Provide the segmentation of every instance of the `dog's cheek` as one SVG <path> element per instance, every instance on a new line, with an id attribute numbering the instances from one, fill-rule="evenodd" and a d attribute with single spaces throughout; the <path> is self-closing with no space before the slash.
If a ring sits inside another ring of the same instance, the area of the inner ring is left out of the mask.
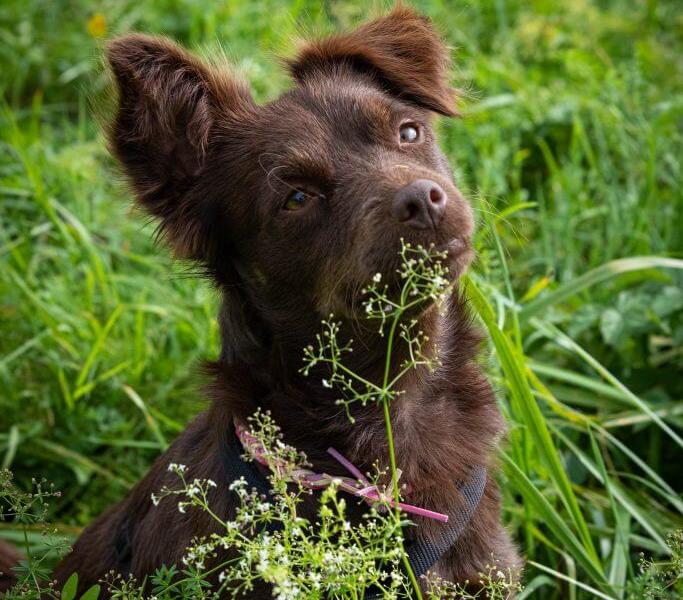
<path id="1" fill-rule="evenodd" d="M 434 145 L 433 150 L 429 158 L 431 163 L 436 166 L 436 170 L 455 186 L 456 183 L 453 170 L 446 156 L 438 146 Z"/>
<path id="2" fill-rule="evenodd" d="M 475 224 L 473 208 L 470 203 L 456 187 L 453 199 L 453 220 L 452 229 L 458 237 L 469 242 L 474 234 Z"/>
<path id="3" fill-rule="evenodd" d="M 362 260 L 361 246 L 367 243 L 367 238 L 363 228 L 362 220 L 356 216 L 343 212 L 334 216 L 334 221 L 327 231 L 323 231 L 317 241 L 321 244 L 314 249 L 309 247 L 308 254 L 317 251 L 319 261 L 310 269 L 315 269 L 316 279 L 313 291 L 314 304 L 319 315 L 326 318 L 331 312 L 338 316 L 350 316 L 353 311 L 354 302 L 362 287 L 367 284 L 369 277 Z"/>

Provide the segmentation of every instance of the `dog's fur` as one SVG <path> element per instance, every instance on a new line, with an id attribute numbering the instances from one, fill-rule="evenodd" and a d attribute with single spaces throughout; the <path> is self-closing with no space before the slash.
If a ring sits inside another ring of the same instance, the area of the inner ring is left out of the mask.
<path id="1" fill-rule="evenodd" d="M 221 482 L 210 501 L 217 514 L 231 516 L 234 506 L 219 455 L 235 416 L 245 417 L 259 407 L 270 410 L 288 442 L 305 452 L 318 471 L 339 472 L 324 450 L 332 444 L 365 471 L 376 461 L 387 465 L 387 445 L 382 411 L 377 407 L 353 408 L 357 423 L 351 424 L 335 401 L 337 393 L 321 385 L 324 370 L 305 378 L 300 373 L 302 350 L 319 332 L 321 318 L 332 312 L 344 321 L 343 331 L 353 335 L 355 349 L 349 366 L 369 380 L 381 379 L 386 341 L 362 317 L 360 289 L 379 271 L 390 285 L 396 283 L 400 238 L 449 250 L 450 273 L 456 278 L 469 264 L 473 221 L 470 207 L 458 191 L 446 159 L 438 149 L 431 127 L 434 112 L 453 117 L 455 93 L 448 85 L 449 54 L 428 20 L 403 7 L 354 31 L 307 44 L 287 64 L 296 85 L 275 102 L 255 105 L 246 86 L 225 68 L 207 65 L 166 39 L 134 34 L 110 42 L 107 55 L 118 89 L 118 111 L 110 132 L 111 149 L 126 171 L 140 205 L 159 221 L 160 229 L 178 256 L 198 262 L 213 279 L 223 296 L 221 312 L 222 350 L 219 360 L 209 366 L 211 407 L 195 419 L 128 495 L 89 526 L 54 574 L 61 583 L 76 569 L 82 590 L 130 559 L 130 571 L 140 579 L 162 564 L 178 563 L 192 538 L 213 532 L 214 522 L 197 510 L 181 515 L 171 501 L 154 508 L 149 495 L 177 482 L 166 466 L 172 462 L 186 464 L 192 476 Z M 421 327 L 438 346 L 442 365 L 435 373 L 419 371 L 402 383 L 406 393 L 392 404 L 397 461 L 411 490 L 408 502 L 455 515 L 462 505 L 457 486 L 473 465 L 485 465 L 490 471 L 484 497 L 464 534 L 435 567 L 435 574 L 452 581 L 474 580 L 494 556 L 503 567 L 519 568 L 520 560 L 500 521 L 499 496 L 491 456 L 504 428 L 492 391 L 474 359 L 481 339 L 471 325 L 462 298 L 453 293 L 444 316 L 432 308 L 420 315 Z M 417 231 L 395 220 L 391 212 L 392 200 L 400 189 L 419 178 L 437 182 L 449 199 L 439 227 Z M 406 536 L 430 538 L 444 525 L 418 517 Z M 399 144 L 398 130 L 405 120 L 418 125 L 421 138 L 414 144 Z M 292 188 L 303 189 L 311 198 L 301 210 L 282 210 Z M 311 517 L 316 509 L 313 497 L 302 510 Z M 124 562 L 119 543 L 123 536 L 128 546 Z M 250 597 L 270 597 L 266 588 Z"/>
<path id="2" fill-rule="evenodd" d="M 24 557 L 12 546 L 0 538 L 0 594 L 9 589 L 16 584 L 16 578 L 14 572 L 15 567 Z"/>

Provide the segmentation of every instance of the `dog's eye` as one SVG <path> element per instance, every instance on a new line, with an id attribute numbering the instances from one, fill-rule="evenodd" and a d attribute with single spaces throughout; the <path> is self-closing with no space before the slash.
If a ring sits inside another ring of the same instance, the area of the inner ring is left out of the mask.
<path id="1" fill-rule="evenodd" d="M 284 207 L 286 210 L 293 211 L 299 210 L 305 206 L 307 202 L 311 199 L 311 196 L 300 190 L 294 190 L 288 196 Z"/>
<path id="2" fill-rule="evenodd" d="M 401 143 L 412 143 L 416 142 L 419 138 L 419 126 L 414 123 L 405 123 L 400 127 L 399 134 L 399 138 Z"/>

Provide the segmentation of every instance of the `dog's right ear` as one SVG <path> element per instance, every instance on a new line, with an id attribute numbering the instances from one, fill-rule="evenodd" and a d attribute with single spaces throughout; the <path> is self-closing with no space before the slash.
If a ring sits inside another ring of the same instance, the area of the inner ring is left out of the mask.
<path id="1" fill-rule="evenodd" d="M 295 57 L 287 62 L 290 72 L 296 81 L 303 83 L 319 74 L 329 73 L 335 66 L 345 65 L 358 72 L 369 75 L 389 93 L 443 115 L 454 116 L 457 93 L 448 84 L 450 61 L 448 50 L 429 19 L 400 3 L 393 11 L 383 17 L 366 23 L 354 30 L 315 41 L 309 42 L 302 46 Z"/>
<path id="2" fill-rule="evenodd" d="M 210 236 L 206 230 L 211 224 L 212 216 L 200 194 L 193 193 L 202 174 L 211 145 L 212 133 L 218 124 L 247 115 L 254 105 L 247 88 L 227 71 L 207 65 L 166 38 L 133 34 L 112 40 L 107 47 L 107 56 L 118 90 L 118 109 L 109 134 L 111 149 L 122 164 L 134 188 L 139 203 L 151 214 L 159 219 L 160 229 L 180 257 L 201 260 L 206 258 Z"/>

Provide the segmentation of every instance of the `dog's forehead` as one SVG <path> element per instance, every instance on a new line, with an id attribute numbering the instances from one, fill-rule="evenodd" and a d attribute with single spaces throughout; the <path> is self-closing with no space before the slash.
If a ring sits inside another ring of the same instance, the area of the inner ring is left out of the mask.
<path id="1" fill-rule="evenodd" d="M 297 89 L 295 96 L 299 98 L 300 103 L 313 113 L 330 128 L 335 130 L 341 127 L 346 131 L 351 130 L 354 126 L 363 126 L 380 123 L 385 124 L 390 122 L 393 114 L 398 108 L 398 104 L 374 86 L 370 85 L 362 79 L 350 77 L 328 77 L 315 80 Z"/>
<path id="2" fill-rule="evenodd" d="M 367 140 L 369 131 L 390 124 L 395 113 L 402 105 L 386 96 L 379 89 L 351 79 L 328 78 L 295 88 L 267 106 L 262 116 L 261 125 L 264 136 L 271 144 L 287 150 L 287 154 L 318 155 L 325 149 L 357 144 L 359 140 Z"/>
<path id="3" fill-rule="evenodd" d="M 297 99 L 288 94 L 266 107 L 261 116 L 259 128 L 266 150 L 289 156 L 319 155 L 328 144 L 331 138 L 331 132 L 326 122 Z"/>

